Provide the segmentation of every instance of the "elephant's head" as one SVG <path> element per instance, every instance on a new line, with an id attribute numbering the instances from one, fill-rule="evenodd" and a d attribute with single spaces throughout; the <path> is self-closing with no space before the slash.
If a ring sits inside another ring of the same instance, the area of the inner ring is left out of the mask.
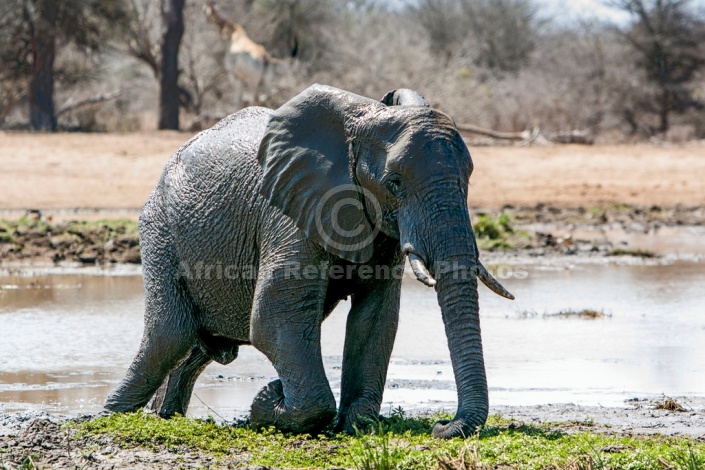
<path id="1" fill-rule="evenodd" d="M 458 393 L 458 411 L 453 421 L 436 423 L 432 434 L 439 437 L 468 436 L 486 421 L 488 410 L 488 395 L 480 331 L 477 277 L 500 295 L 513 298 L 481 265 L 468 211 L 467 199 L 468 183 L 473 167 L 470 155 L 451 118 L 415 98 L 397 100 L 403 106 L 386 106 L 382 103 L 327 86 L 313 85 L 274 112 L 259 150 L 259 159 L 264 171 L 261 194 L 288 216 L 314 241 L 336 256 L 355 263 L 365 263 L 373 259 L 377 236 L 397 238 L 418 279 L 436 289 L 448 340 Z"/>

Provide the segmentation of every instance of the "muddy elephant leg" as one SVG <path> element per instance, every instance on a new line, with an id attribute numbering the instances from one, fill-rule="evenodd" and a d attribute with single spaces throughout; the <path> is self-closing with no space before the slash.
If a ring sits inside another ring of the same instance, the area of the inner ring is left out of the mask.
<path id="1" fill-rule="evenodd" d="M 152 193 L 140 217 L 140 239 L 142 246 L 144 283 L 146 296 L 145 301 L 145 323 L 143 337 L 139 350 L 124 379 L 106 400 L 105 409 L 114 412 L 135 411 L 145 406 L 170 372 L 187 354 L 196 340 L 196 329 L 194 325 L 194 306 L 178 267 L 176 254 L 171 241 L 171 236 L 165 214 L 162 208 L 162 197 L 157 193 Z"/>
<path id="2" fill-rule="evenodd" d="M 279 375 L 279 379 L 271 382 L 258 393 L 252 404 L 250 422 L 256 428 L 274 426 L 283 431 L 302 433 L 315 433 L 331 422 L 335 416 L 336 408 L 335 400 L 326 377 L 321 356 L 320 331 L 327 281 L 298 279 L 282 279 L 279 272 L 267 280 L 260 280 L 255 295 L 255 303 L 251 324 L 251 343 L 269 358 Z"/>
<path id="3" fill-rule="evenodd" d="M 204 352 L 200 346 L 196 345 L 192 347 L 188 356 L 169 375 L 154 396 L 149 408 L 165 418 L 171 417 L 178 413 L 185 416 L 196 380 L 210 362 L 211 358 Z"/>
<path id="4" fill-rule="evenodd" d="M 342 369 L 341 398 L 337 424 L 335 428 L 337 432 L 355 432 L 354 427 L 362 427 L 371 420 L 377 420 L 379 415 L 388 366 L 398 325 L 400 291 L 401 282 L 398 278 L 385 281 L 378 281 L 371 291 L 353 296 L 351 309 L 347 318 L 346 333 Z"/>
<path id="5" fill-rule="evenodd" d="M 124 379 L 106 400 L 105 409 L 114 412 L 122 412 L 135 411 L 145 406 L 173 368 L 186 356 L 196 339 L 192 319 L 192 307 L 187 294 L 174 277 L 170 279 L 172 286 L 156 292 L 150 288 L 161 284 L 146 281 L 145 285 L 147 294 L 145 328 L 140 348 Z"/>

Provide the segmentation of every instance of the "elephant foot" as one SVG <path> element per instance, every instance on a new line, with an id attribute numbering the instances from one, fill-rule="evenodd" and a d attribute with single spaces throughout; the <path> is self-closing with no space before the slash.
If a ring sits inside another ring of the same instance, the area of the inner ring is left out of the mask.
<path id="1" fill-rule="evenodd" d="M 136 402 L 132 400 L 127 400 L 115 393 L 109 396 L 105 402 L 102 413 L 124 413 L 135 412 L 143 408 L 147 403 L 147 401 Z"/>
<path id="2" fill-rule="evenodd" d="M 262 388 L 255 398 L 252 404 L 250 418 L 251 426 L 257 429 L 273 426 L 284 432 L 315 435 L 333 420 L 336 412 L 334 400 L 331 393 L 330 399 L 322 402 L 311 401 L 293 406 L 287 406 L 281 380 L 277 379 Z"/>
<path id="3" fill-rule="evenodd" d="M 474 422 L 471 420 L 461 418 L 457 418 L 451 421 L 447 420 L 441 420 L 435 423 L 432 432 L 433 437 L 437 438 L 446 439 L 457 437 L 467 438 L 475 434 L 484 424 L 484 420 L 481 422 Z"/>
<path id="4" fill-rule="evenodd" d="M 187 357 L 175 370 L 174 369 L 156 392 L 152 400 L 148 405 L 149 409 L 163 418 L 170 418 L 178 414 L 185 416 L 187 411 L 194 386 L 198 377 L 211 361 L 211 357 L 203 351 L 202 347 L 195 345 Z M 237 352 L 237 347 L 235 350 L 235 357 Z"/>
<path id="5" fill-rule="evenodd" d="M 357 433 L 375 425 L 379 420 L 379 407 L 365 403 L 359 402 L 351 406 L 346 410 L 341 410 L 336 424 L 334 430 L 337 433 L 357 434 Z"/>
<path id="6" fill-rule="evenodd" d="M 75 423 L 81 423 L 101 418 L 111 416 L 112 412 L 104 409 L 97 413 L 83 414 L 71 419 L 70 418 L 70 422 Z"/>

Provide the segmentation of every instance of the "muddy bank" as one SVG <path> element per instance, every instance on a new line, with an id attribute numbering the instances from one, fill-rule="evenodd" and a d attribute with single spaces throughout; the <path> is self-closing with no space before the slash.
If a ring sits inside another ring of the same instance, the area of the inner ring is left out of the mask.
<path id="1" fill-rule="evenodd" d="M 471 209 L 475 229 L 481 249 L 487 252 L 533 256 L 556 255 L 656 257 L 660 254 L 606 235 L 618 232 L 622 234 L 647 234 L 657 236 L 662 228 L 705 227 L 705 206 L 689 207 L 679 206 L 667 208 L 656 206 L 643 207 L 627 205 L 610 205 L 590 207 L 563 208 L 544 204 L 518 207 L 507 205 L 498 210 Z M 53 223 L 53 215 L 43 215 L 34 210 L 16 220 L 0 220 L 0 263 L 5 262 L 72 262 L 87 265 L 104 265 L 141 262 L 136 220 L 130 219 L 77 220 L 71 219 Z M 56 216 L 60 220 L 65 216 Z"/>
<path id="2" fill-rule="evenodd" d="M 0 434 L 8 433 L 0 437 L 0 468 L 9 470 L 35 468 L 83 468 L 101 469 L 124 468 L 143 469 L 162 468 L 166 469 L 179 468 L 199 468 L 210 467 L 214 462 L 214 457 L 201 452 L 185 448 L 181 451 L 167 450 L 155 451 L 120 445 L 119 441 L 107 436 L 77 438 L 75 432 L 62 426 L 68 419 L 58 419 L 49 415 L 42 415 L 35 417 L 24 415 L 7 416 L 0 415 Z"/>
<path id="3" fill-rule="evenodd" d="M 185 446 L 168 449 L 162 446 L 155 450 L 136 447 L 105 435 L 85 437 L 77 436 L 75 431 L 65 426 L 69 419 L 41 413 L 15 413 L 0 415 L 0 469 L 31 468 L 30 463 L 36 466 L 95 468 L 134 468 L 138 469 L 161 468 L 200 468 L 204 467 L 266 469 L 271 467 L 247 467 L 248 455 L 235 449 L 228 455 L 216 458 L 208 453 Z M 672 436 L 686 436 L 705 441 L 705 398 L 681 397 L 676 400 L 683 405 L 683 411 L 673 411 L 656 408 L 663 399 L 636 399 L 629 401 L 622 408 L 584 407 L 569 404 L 528 407 L 493 407 L 490 413 L 498 413 L 514 422 L 508 427 L 549 423 L 551 428 L 565 433 L 588 432 L 613 436 L 622 435 L 651 436 L 657 434 Z"/>
<path id="4" fill-rule="evenodd" d="M 519 206 L 505 205 L 501 210 L 512 215 L 513 220 L 519 225 L 542 224 L 548 224 L 567 227 L 595 227 L 604 226 L 612 228 L 618 227 L 627 231 L 642 233 L 657 230 L 662 227 L 685 226 L 698 226 L 705 225 L 705 206 L 686 206 L 662 207 L 658 205 L 644 206 L 639 206 L 624 204 L 612 204 L 587 207 L 582 206 L 567 208 L 539 203 L 533 206 Z"/>
<path id="5" fill-rule="evenodd" d="M 0 262 L 71 262 L 89 265 L 132 264 L 141 264 L 137 224 L 134 220 L 124 219 L 85 221 L 71 220 L 55 223 L 49 217 L 43 218 L 39 212 L 31 212 L 16 220 L 0 220 Z"/>
<path id="6" fill-rule="evenodd" d="M 521 255 L 534 257 L 559 255 L 596 257 L 628 256 L 642 258 L 657 258 L 677 251 L 683 254 L 700 254 L 700 250 L 679 246 L 675 243 L 667 244 L 653 243 L 660 238 L 673 238 L 674 233 L 686 239 L 688 233 L 700 233 L 705 225 L 705 206 L 686 207 L 634 206 L 625 204 L 567 208 L 540 203 L 533 206 L 518 207 L 506 205 L 498 211 L 475 210 L 475 227 L 481 248 L 498 254 Z M 482 233 L 483 221 L 490 220 L 490 233 Z M 503 216 L 510 224 L 504 229 L 501 224 Z"/>

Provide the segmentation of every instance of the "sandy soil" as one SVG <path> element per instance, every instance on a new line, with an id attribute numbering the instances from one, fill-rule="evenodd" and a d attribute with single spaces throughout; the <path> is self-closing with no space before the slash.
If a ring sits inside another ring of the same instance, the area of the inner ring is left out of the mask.
<path id="1" fill-rule="evenodd" d="M 476 168 L 471 181 L 471 206 L 497 208 L 506 204 L 531 205 L 541 202 L 567 207 L 588 206 L 606 202 L 625 203 L 647 206 L 655 204 L 669 207 L 677 205 L 694 206 L 705 204 L 705 142 L 674 146 L 633 145 L 629 146 L 596 146 L 558 145 L 547 147 L 470 147 Z M 171 132 L 146 132 L 126 134 L 41 134 L 0 132 L 0 209 L 69 209 L 76 208 L 139 209 L 155 184 L 168 157 L 190 138 L 192 134 Z"/>
<path id="2" fill-rule="evenodd" d="M 18 209 L 99 208 L 116 209 L 121 208 L 138 209 L 143 205 L 149 193 L 156 183 L 169 156 L 190 138 L 189 134 L 171 132 L 123 134 L 54 134 L 5 133 L 0 132 L 0 186 L 3 190 L 0 199 L 0 209 Z"/>
<path id="3" fill-rule="evenodd" d="M 471 179 L 470 202 L 475 207 L 497 207 L 503 204 L 530 205 L 542 202 L 565 207 L 590 206 L 607 202 L 649 206 L 653 205 L 670 206 L 678 205 L 697 206 L 705 204 L 705 145 L 698 145 L 661 147 L 651 146 L 561 146 L 524 148 L 510 147 L 479 147 L 470 149 L 475 163 L 475 170 Z"/>

